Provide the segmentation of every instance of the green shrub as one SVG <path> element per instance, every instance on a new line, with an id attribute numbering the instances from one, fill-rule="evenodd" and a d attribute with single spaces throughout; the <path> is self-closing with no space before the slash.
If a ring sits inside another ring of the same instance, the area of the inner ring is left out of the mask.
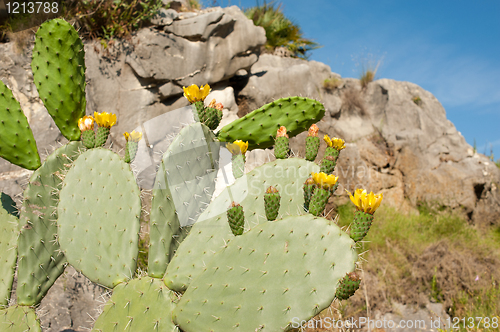
<path id="1" fill-rule="evenodd" d="M 309 39 L 303 38 L 303 34 L 299 26 L 291 21 L 290 19 L 286 18 L 281 9 L 281 4 L 275 6 L 274 2 L 268 3 L 264 2 L 262 6 L 258 6 L 246 9 L 245 13 L 248 18 L 252 19 L 255 25 L 263 27 L 266 33 L 267 42 L 265 47 L 268 52 L 272 52 L 279 47 L 283 47 L 290 51 L 294 57 L 307 59 L 308 55 L 306 53 L 321 46 Z"/>
<path id="2" fill-rule="evenodd" d="M 323 81 L 323 88 L 326 90 L 331 92 L 332 91 L 336 89 L 342 84 L 342 80 L 337 77 L 332 77 L 334 78 L 328 78 Z"/>

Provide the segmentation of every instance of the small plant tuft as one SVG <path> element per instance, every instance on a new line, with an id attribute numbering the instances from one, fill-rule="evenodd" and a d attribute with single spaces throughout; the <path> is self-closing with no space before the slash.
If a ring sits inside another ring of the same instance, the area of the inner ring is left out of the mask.
<path id="1" fill-rule="evenodd" d="M 333 78 L 328 78 L 323 81 L 323 87 L 326 91 L 331 92 L 336 89 L 342 84 L 342 80 L 340 78 L 336 77 L 331 77 Z"/>
<path id="2" fill-rule="evenodd" d="M 412 100 L 417 106 L 421 106 L 422 104 L 422 99 L 418 96 L 414 96 L 412 99 Z"/>

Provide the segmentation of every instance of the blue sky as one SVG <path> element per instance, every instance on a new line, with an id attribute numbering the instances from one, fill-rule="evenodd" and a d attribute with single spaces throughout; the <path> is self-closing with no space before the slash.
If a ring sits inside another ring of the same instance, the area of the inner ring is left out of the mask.
<path id="1" fill-rule="evenodd" d="M 305 36 L 324 46 L 312 52 L 310 59 L 326 63 L 335 72 L 344 77 L 359 77 L 363 65 L 375 65 L 381 60 L 376 78 L 388 78 L 415 83 L 434 94 L 443 105 L 449 118 L 472 146 L 476 139 L 478 152 L 490 154 L 490 143 L 496 159 L 500 158 L 500 0 L 466 1 L 441 0 L 437 1 L 393 0 L 364 1 L 358 0 L 282 0 L 282 8 L 286 16 L 300 25 Z M 224 6 L 235 5 L 245 8 L 256 6 L 257 0 L 218 0 L 216 4 Z M 200 1 L 206 6 L 211 5 L 213 0 Z"/>

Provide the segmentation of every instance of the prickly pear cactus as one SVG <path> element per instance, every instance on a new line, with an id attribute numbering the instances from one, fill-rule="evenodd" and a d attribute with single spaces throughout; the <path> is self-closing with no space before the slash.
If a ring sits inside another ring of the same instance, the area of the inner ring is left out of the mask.
<path id="1" fill-rule="evenodd" d="M 54 151 L 45 161 L 41 167 L 34 172 L 24 193 L 24 198 L 20 218 L 21 231 L 19 235 L 18 253 L 19 251 L 18 265 L 17 300 L 19 304 L 28 305 L 35 305 L 40 302 L 43 297 L 56 280 L 63 272 L 66 264 L 66 259 L 60 251 L 57 234 L 57 207 L 62 179 L 74 160 L 82 153 L 83 146 L 81 142 L 71 142 Z"/>
<path id="2" fill-rule="evenodd" d="M 14 203 L 8 195 L 1 193 L 0 216 L 0 307 L 8 304 L 10 298 L 17 258 L 17 242 L 19 227 L 18 218 L 12 214 L 13 206 Z"/>
<path id="3" fill-rule="evenodd" d="M 316 100 L 300 97 L 290 97 L 277 100 L 264 106 L 225 126 L 218 133 L 219 141 L 232 142 L 236 140 L 248 141 L 250 150 L 257 148 L 262 149 L 270 147 L 274 144 L 277 129 L 284 125 L 288 131 L 289 136 L 293 137 L 306 130 L 313 124 L 319 121 L 324 116 L 325 112 L 324 106 Z"/>
<path id="4" fill-rule="evenodd" d="M 5 159 L 14 164 L 27 169 L 34 170 L 38 168 L 41 164 L 35 140 L 27 119 L 20 107 L 19 103 L 14 97 L 10 89 L 0 80 L 0 157 Z"/>
<path id="5" fill-rule="evenodd" d="M 141 277 L 120 284 L 113 289 L 113 294 L 104 307 L 103 312 L 96 321 L 92 331 L 96 332 L 119 331 L 150 332 L 150 331 L 167 332 L 178 332 L 179 330 L 172 321 L 172 311 L 175 306 L 173 302 L 176 298 L 175 294 L 166 287 L 161 280 L 148 277 Z"/>
<path id="6" fill-rule="evenodd" d="M 60 194 L 60 200 L 57 207 L 58 219 L 58 234 L 61 248 L 69 263 L 87 276 L 90 280 L 110 288 L 131 278 L 135 270 L 138 252 L 138 234 L 140 226 L 141 203 L 139 190 L 129 166 L 114 153 L 101 147 L 86 151 L 80 155 L 66 175 L 63 184 Z"/>
<path id="7" fill-rule="evenodd" d="M 40 323 L 33 308 L 17 305 L 4 309 L 0 309 L 0 331 L 11 332 L 41 332 Z"/>
<path id="8" fill-rule="evenodd" d="M 162 277 L 174 252 L 187 234 L 190 227 L 198 218 L 210 202 L 215 188 L 215 180 L 219 166 L 219 154 L 220 146 L 212 132 L 204 125 L 200 123 L 195 123 L 182 129 L 179 134 L 169 147 L 163 157 L 155 182 L 150 219 L 150 238 L 148 272 L 151 277 Z"/>
<path id="9" fill-rule="evenodd" d="M 80 132 L 77 121 L 85 115 L 86 102 L 85 95 L 85 73 L 84 50 L 83 44 L 77 33 L 71 24 L 61 19 L 55 19 L 43 23 L 37 31 L 31 66 L 33 71 L 34 82 L 40 97 L 49 113 L 63 135 L 69 140 L 80 140 Z"/>
<path id="10" fill-rule="evenodd" d="M 265 214 L 264 195 L 267 188 L 272 185 L 281 192 L 281 202 L 279 212 L 279 216 L 304 214 L 302 186 L 304 181 L 313 171 L 317 171 L 319 167 L 315 164 L 301 159 L 295 158 L 286 160 L 278 160 L 256 168 L 242 177 L 236 180 L 234 184 L 228 187 L 216 198 L 211 203 L 193 227 L 190 233 L 179 247 L 174 257 L 168 266 L 164 278 L 166 285 L 171 289 L 177 291 L 184 291 L 194 277 L 198 275 L 206 262 L 210 260 L 215 252 L 234 237 L 230 229 L 227 217 L 227 210 L 233 201 L 239 203 L 245 211 L 245 230 L 268 221 Z"/>
<path id="11" fill-rule="evenodd" d="M 334 286 L 345 274 L 354 270 L 357 257 L 353 241 L 335 225 L 330 225 L 327 220 L 309 215 L 287 217 L 281 220 L 258 225 L 247 233 L 232 240 L 208 262 L 201 273 L 190 285 L 174 310 L 174 320 L 184 332 L 221 331 L 273 331 L 290 330 L 292 323 L 292 319 L 309 320 L 331 304 L 335 295 Z"/>

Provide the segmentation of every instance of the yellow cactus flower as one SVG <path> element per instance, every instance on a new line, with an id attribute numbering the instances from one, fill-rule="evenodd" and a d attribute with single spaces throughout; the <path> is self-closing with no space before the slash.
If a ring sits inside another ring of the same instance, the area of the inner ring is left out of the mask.
<path id="1" fill-rule="evenodd" d="M 207 97 L 211 90 L 210 86 L 207 84 L 204 86 L 200 86 L 200 89 L 197 85 L 193 84 L 188 87 L 183 87 L 184 93 L 184 97 L 186 97 L 190 103 L 194 103 L 200 101 L 204 101 L 206 97 Z"/>
<path id="2" fill-rule="evenodd" d="M 340 151 L 345 148 L 345 141 L 342 139 L 334 137 L 331 140 L 329 136 L 325 134 L 324 136 L 324 140 L 329 147 L 332 147 L 339 151 Z"/>
<path id="3" fill-rule="evenodd" d="M 349 191 L 346 190 L 349 195 L 352 202 L 354 203 L 358 210 L 363 211 L 372 215 L 380 205 L 382 201 L 383 197 L 382 193 L 376 195 L 372 192 L 368 193 L 363 189 L 356 189 L 353 196 Z"/>
<path id="4" fill-rule="evenodd" d="M 84 116 L 78 120 L 78 126 L 80 130 L 81 131 L 83 132 L 89 130 L 93 130 L 94 128 L 94 118 L 91 116 Z"/>
<path id="5" fill-rule="evenodd" d="M 117 118 L 115 114 L 104 112 L 100 113 L 94 112 L 95 123 L 96 122 L 98 126 L 103 127 L 110 128 L 114 125 L 116 124 Z"/>
<path id="6" fill-rule="evenodd" d="M 329 190 L 333 188 L 336 184 L 339 178 L 334 175 L 329 175 L 325 173 L 321 172 L 319 173 L 311 173 L 312 178 L 315 184 L 324 189 Z"/>
<path id="7" fill-rule="evenodd" d="M 130 141 L 135 142 L 139 142 L 142 138 L 142 134 L 141 132 L 137 132 L 133 131 L 129 134 L 130 133 L 126 132 L 122 135 L 124 135 L 127 142 Z"/>
<path id="8" fill-rule="evenodd" d="M 237 140 L 234 142 L 226 145 L 226 147 L 233 155 L 240 154 L 240 153 L 244 155 L 246 152 L 248 148 L 248 141 L 246 142 L 241 141 L 243 140 Z"/>
<path id="9" fill-rule="evenodd" d="M 290 137 L 287 135 L 287 130 L 285 126 L 281 126 L 277 131 L 277 137 L 288 137 L 286 138 Z"/>
<path id="10" fill-rule="evenodd" d="M 308 131 L 308 137 L 318 137 L 318 133 L 319 129 L 317 125 L 316 124 L 312 124 L 314 125 L 311 125 Z"/>

